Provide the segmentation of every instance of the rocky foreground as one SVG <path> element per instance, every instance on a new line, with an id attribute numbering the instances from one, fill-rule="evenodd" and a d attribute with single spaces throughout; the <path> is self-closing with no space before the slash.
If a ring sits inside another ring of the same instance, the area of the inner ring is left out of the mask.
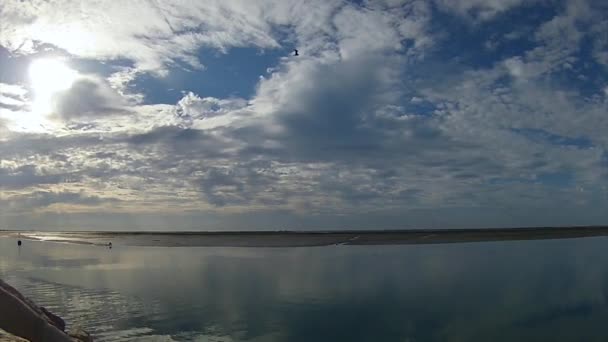
<path id="1" fill-rule="evenodd" d="M 39 307 L 32 301 L 24 296 L 14 288 L 0 279 L 0 342 L 19 342 L 23 341 L 38 342 L 89 342 L 94 340 L 88 333 L 82 331 L 76 331 L 66 332 L 64 320 L 43 307 Z"/>

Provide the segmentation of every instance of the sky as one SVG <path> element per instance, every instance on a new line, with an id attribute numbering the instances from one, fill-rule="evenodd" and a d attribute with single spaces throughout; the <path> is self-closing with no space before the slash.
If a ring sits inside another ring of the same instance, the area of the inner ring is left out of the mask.
<path id="1" fill-rule="evenodd" d="M 81 1 L 4 0 L 0 5 L 0 229 L 129 230 L 369 229 L 495 227 L 608 224 L 608 211 L 608 2 L 589 0 L 376 0 L 342 1 L 337 0 Z"/>

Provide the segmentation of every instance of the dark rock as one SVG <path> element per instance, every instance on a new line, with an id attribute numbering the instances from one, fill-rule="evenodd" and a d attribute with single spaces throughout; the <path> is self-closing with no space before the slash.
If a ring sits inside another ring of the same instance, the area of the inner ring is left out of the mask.
<path id="1" fill-rule="evenodd" d="M 7 333 L 23 338 L 32 342 L 65 342 L 84 341 L 88 342 L 93 340 L 88 333 L 81 332 L 73 337 L 69 336 L 61 329 L 65 329 L 65 322 L 61 318 L 38 306 L 32 301 L 25 297 L 14 288 L 0 280 L 0 329 L 4 329 Z M 20 341 L 14 339 L 5 341 Z"/>
<path id="2" fill-rule="evenodd" d="M 60 317 L 47 310 L 45 307 L 40 307 L 41 310 L 53 324 L 55 326 L 61 330 L 61 331 L 65 331 L 65 321 Z"/>

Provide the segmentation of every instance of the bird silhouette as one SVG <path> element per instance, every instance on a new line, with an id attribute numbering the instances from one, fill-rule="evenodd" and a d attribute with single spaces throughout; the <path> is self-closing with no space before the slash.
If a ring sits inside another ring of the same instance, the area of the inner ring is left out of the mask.
<path id="1" fill-rule="evenodd" d="M 294 56 L 299 56 L 298 50 L 296 49 L 294 49 Z"/>

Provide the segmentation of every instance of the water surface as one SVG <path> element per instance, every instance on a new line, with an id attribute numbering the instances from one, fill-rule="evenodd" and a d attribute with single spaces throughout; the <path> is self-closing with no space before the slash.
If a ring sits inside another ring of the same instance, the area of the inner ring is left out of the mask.
<path id="1" fill-rule="evenodd" d="M 13 238 L 0 238 L 0 277 L 67 320 L 69 324 L 85 327 L 101 341 L 581 341 L 605 341 L 604 325 L 608 318 L 608 237 L 555 240 L 485 242 L 430 245 L 366 246 L 335 245 L 319 247 L 275 248 L 185 247 L 181 248 L 128 246 L 117 244 L 112 250 L 102 246 L 30 241 L 18 248 Z"/>

